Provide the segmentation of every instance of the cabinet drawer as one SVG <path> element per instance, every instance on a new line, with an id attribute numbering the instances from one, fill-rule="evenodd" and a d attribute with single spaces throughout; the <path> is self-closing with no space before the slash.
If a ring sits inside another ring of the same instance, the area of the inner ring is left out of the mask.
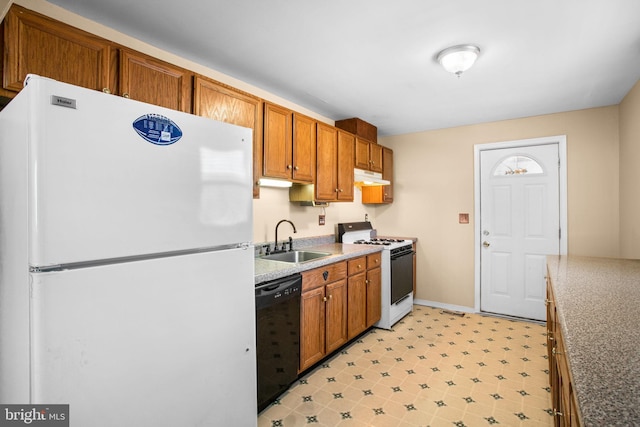
<path id="1" fill-rule="evenodd" d="M 373 268 L 380 267 L 381 265 L 381 252 L 378 252 L 367 256 L 367 269 L 371 269 Z"/>
<path id="2" fill-rule="evenodd" d="M 348 275 L 351 276 L 361 272 L 365 271 L 367 267 L 367 258 L 363 256 L 363 257 L 356 258 L 348 261 Z"/>
<path id="3" fill-rule="evenodd" d="M 347 275 L 347 264 L 346 260 L 341 262 L 332 264 L 304 272 L 302 272 L 302 292 L 345 278 Z"/>

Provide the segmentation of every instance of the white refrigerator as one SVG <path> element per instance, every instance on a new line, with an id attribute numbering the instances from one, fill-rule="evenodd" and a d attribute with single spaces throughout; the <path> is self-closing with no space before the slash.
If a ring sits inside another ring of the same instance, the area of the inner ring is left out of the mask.
<path id="1" fill-rule="evenodd" d="M 252 130 L 34 76 L 27 78 L 24 89 L 0 113 L 0 401 L 4 404 L 69 404 L 70 426 L 250 426 L 256 424 L 256 392 L 254 274 L 252 235 Z"/>

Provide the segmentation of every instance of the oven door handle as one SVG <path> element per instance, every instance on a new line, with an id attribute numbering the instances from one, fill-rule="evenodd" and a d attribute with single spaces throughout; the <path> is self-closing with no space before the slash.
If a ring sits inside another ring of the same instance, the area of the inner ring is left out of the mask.
<path id="1" fill-rule="evenodd" d="M 409 250 L 397 253 L 391 255 L 391 260 L 393 260 L 402 257 L 402 256 L 411 255 L 415 254 L 415 251 L 411 249 L 409 249 Z"/>

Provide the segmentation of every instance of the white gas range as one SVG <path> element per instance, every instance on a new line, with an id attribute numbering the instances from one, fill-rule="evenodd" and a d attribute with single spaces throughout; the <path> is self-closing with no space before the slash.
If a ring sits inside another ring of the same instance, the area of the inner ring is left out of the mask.
<path id="1" fill-rule="evenodd" d="M 378 245 L 382 247 L 381 260 L 381 282 L 382 286 L 381 295 L 382 308 L 381 319 L 374 326 L 385 329 L 389 329 L 413 309 L 413 248 L 411 240 L 388 238 L 378 238 L 370 222 L 356 222 L 352 223 L 341 223 L 337 225 L 337 232 L 338 241 L 344 244 L 355 244 Z"/>

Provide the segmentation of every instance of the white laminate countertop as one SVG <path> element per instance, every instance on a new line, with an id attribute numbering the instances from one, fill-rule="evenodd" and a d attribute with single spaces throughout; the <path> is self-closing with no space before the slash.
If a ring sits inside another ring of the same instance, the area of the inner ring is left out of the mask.
<path id="1" fill-rule="evenodd" d="M 547 261 L 558 312 L 558 319 L 564 338 L 576 395 L 585 426 L 640 426 L 640 260 L 633 260 L 564 256 L 549 256 Z"/>
<path id="2" fill-rule="evenodd" d="M 259 258 L 255 258 L 255 284 L 277 279 L 308 270 L 344 260 L 374 253 L 382 250 L 381 246 L 369 245 L 362 245 L 333 243 L 303 247 L 296 247 L 295 249 L 325 252 L 332 253 L 327 257 L 296 264 L 266 260 Z"/>

